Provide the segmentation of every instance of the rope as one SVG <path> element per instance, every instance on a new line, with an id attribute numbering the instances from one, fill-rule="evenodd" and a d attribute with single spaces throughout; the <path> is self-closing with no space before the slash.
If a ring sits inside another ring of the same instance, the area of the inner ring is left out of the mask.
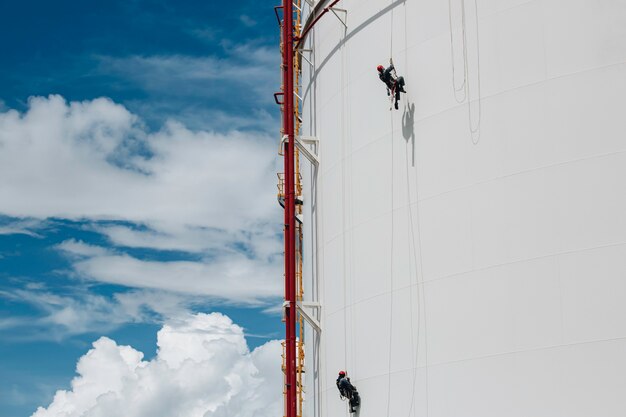
<path id="1" fill-rule="evenodd" d="M 478 144 L 480 137 L 480 124 L 482 112 L 480 74 L 479 28 L 477 0 L 474 0 L 474 17 L 476 24 L 476 42 L 477 70 L 478 112 L 477 121 L 474 127 L 471 102 L 472 91 L 469 73 L 469 66 L 467 42 L 467 32 L 466 5 L 465 0 L 461 0 L 461 17 L 462 39 L 463 75 L 463 82 L 457 88 L 456 81 L 456 68 L 455 59 L 452 17 L 452 0 L 448 0 L 449 10 L 450 52 L 451 50 L 452 78 L 452 84 L 455 100 L 460 104 L 467 101 L 468 107 L 468 123 L 472 142 L 474 145 Z M 463 92 L 463 95 L 459 97 L 459 92 Z"/>
<path id="2" fill-rule="evenodd" d="M 411 328 L 411 339 L 412 347 L 415 353 L 413 357 L 413 364 L 414 368 L 413 377 L 413 385 L 411 401 L 409 411 L 409 416 L 413 410 L 415 398 L 415 392 L 417 369 L 417 365 L 419 357 L 419 346 L 421 330 L 421 319 L 420 300 L 421 296 L 420 285 L 420 275 L 423 281 L 423 264 L 421 250 L 421 238 L 419 216 L 419 194 L 416 190 L 416 199 L 417 229 L 418 240 L 416 244 L 415 237 L 415 225 L 411 208 L 411 192 L 409 170 L 409 166 L 408 149 L 405 155 L 406 178 L 407 188 L 408 212 L 408 219 L 410 230 L 409 246 L 412 246 L 413 263 L 416 269 L 414 274 L 415 280 L 415 284 L 413 284 L 413 279 L 411 279 L 411 286 L 415 285 L 415 289 L 417 298 L 417 336 L 416 340 L 417 348 L 413 343 L 413 291 L 410 292 Z M 417 253 L 419 248 L 419 266 Z M 418 186 L 416 177 L 416 189 Z M 411 265 L 409 260 L 409 272 Z"/>
<path id="3" fill-rule="evenodd" d="M 403 14 L 404 16 L 404 37 L 405 43 L 404 41 L 405 46 L 404 61 L 405 61 L 404 70 L 408 72 L 408 45 L 407 38 L 408 40 L 407 25 L 407 14 L 406 9 Z M 406 111 L 408 104 L 408 95 L 407 93 L 404 101 L 404 105 L 405 111 Z M 406 2 L 402 5 L 406 8 Z"/>
<path id="4" fill-rule="evenodd" d="M 394 16 L 394 11 L 392 7 L 390 14 L 391 23 L 390 30 L 390 61 L 393 56 L 393 32 L 394 28 L 393 24 Z M 391 4 L 393 5 L 394 0 L 391 0 Z"/>
<path id="5" fill-rule="evenodd" d="M 345 125 L 346 140 L 348 149 L 352 149 L 352 133 L 350 128 L 352 124 L 350 116 L 351 115 L 350 106 L 352 94 L 350 92 L 350 83 L 347 83 L 345 88 L 346 94 L 345 111 L 341 114 L 342 119 L 347 118 Z M 348 182 L 348 201 L 350 204 L 349 218 L 350 242 L 354 242 L 354 215 L 353 192 L 354 188 L 352 182 L 352 157 L 350 160 Z M 356 328 L 354 314 L 354 293 L 356 286 L 352 285 L 350 288 L 350 326 L 352 338 L 351 351 L 351 357 L 356 359 L 356 351 L 355 334 L 354 329 Z M 351 56 L 348 50 L 348 43 L 344 42 L 343 51 L 345 60 L 344 67 L 349 75 L 350 71 L 350 60 L 345 58 Z M 352 274 L 354 270 L 354 253 L 350 258 L 350 282 L 354 282 Z M 350 369 L 353 375 L 356 375 L 356 368 L 352 367 L 355 363 L 353 358 Z M 344 31 L 344 41 L 346 33 Z"/>
<path id="6" fill-rule="evenodd" d="M 472 127 L 472 119 L 471 96 L 471 88 L 469 84 L 469 78 L 468 81 L 468 118 L 472 141 L 475 146 L 480 138 L 481 103 L 480 67 L 479 31 L 478 27 L 479 23 L 477 9 L 478 11 L 477 0 L 474 0 L 474 7 L 476 27 L 476 38 L 477 60 L 477 76 L 478 104 L 478 115 L 476 127 Z M 465 1 L 463 1 L 464 38 L 464 44 L 467 45 L 465 30 Z M 468 65 L 466 58 L 466 66 Z M 475 139 L 476 134 L 476 141 Z"/>
<path id="7" fill-rule="evenodd" d="M 409 417 L 414 413 L 415 397 L 417 374 L 417 368 L 419 352 L 420 329 L 419 278 L 417 269 L 417 265 L 413 219 L 411 208 L 410 177 L 409 172 L 409 159 L 408 155 L 410 147 L 415 145 L 411 143 L 410 138 L 406 140 L 405 159 L 405 170 L 406 174 L 408 222 L 411 233 L 407 237 L 409 249 L 413 245 L 413 265 L 409 258 L 409 274 L 411 278 L 410 286 L 412 286 L 415 278 L 415 285 L 417 292 L 417 338 L 414 337 L 414 329 L 415 325 L 413 320 L 414 300 L 414 295 L 412 289 L 409 294 L 410 306 L 411 350 L 414 354 L 412 358 L 413 371 L 411 395 L 410 405 L 408 411 Z M 405 68 L 408 72 L 408 45 L 407 14 L 405 10 L 404 16 L 405 62 Z M 409 94 L 407 93 L 404 103 L 404 112 L 409 111 Z M 412 274 L 412 266 L 416 271 Z M 420 266 L 421 264 L 421 256 L 420 258 Z M 415 345 L 414 339 L 417 341 Z"/>
<path id="8" fill-rule="evenodd" d="M 449 10 L 449 22 L 450 44 L 451 55 L 452 71 L 452 83 L 454 94 L 455 99 L 459 104 L 464 102 L 467 96 L 466 92 L 466 88 L 467 74 L 465 70 L 466 66 L 465 65 L 465 52 L 464 54 L 464 71 L 463 75 L 464 75 L 463 81 L 459 87 L 456 86 L 456 69 L 455 60 L 453 32 L 452 17 L 452 6 L 451 1 L 453 0 L 448 0 Z M 459 91 L 464 93 L 461 99 L 459 99 L 458 95 Z M 463 42 L 464 50 L 465 51 L 465 42 Z M 462 25 L 464 30 L 464 22 Z"/>
<path id="9" fill-rule="evenodd" d="M 318 248 L 316 261 L 318 266 L 318 284 L 321 288 L 321 293 L 325 294 L 326 289 L 325 282 L 326 277 L 325 270 L 325 262 L 319 262 L 319 255 L 324 259 L 325 253 L 325 245 L 319 245 L 319 241 L 324 242 L 324 211 L 323 204 L 320 205 L 317 196 L 323 194 L 317 190 L 316 195 L 316 201 L 315 210 L 320 212 L 316 218 L 319 222 L 316 229 L 316 247 Z M 322 364 L 323 370 L 321 377 L 318 377 L 318 393 L 321 393 L 321 380 L 324 378 L 328 378 L 328 369 L 327 360 L 318 360 Z M 322 343 L 324 336 L 320 335 L 319 334 L 320 342 L 318 346 L 321 346 L 323 350 L 323 358 L 326 359 L 328 356 L 328 347 L 326 343 Z M 320 416 L 322 407 L 326 408 L 325 416 L 327 413 L 328 402 L 319 402 L 323 405 L 320 408 Z M 320 182 L 322 182 L 321 178 L 318 176 L 318 180 L 315 187 L 319 187 Z M 323 320 L 324 310 L 322 310 L 320 318 Z M 312 123 L 312 127 L 316 128 L 315 123 Z M 323 277 L 320 282 L 319 277 Z"/>
<path id="10" fill-rule="evenodd" d="M 348 155 L 351 148 L 351 137 L 349 133 L 349 119 L 347 122 L 345 114 L 349 115 L 348 108 L 350 95 L 348 90 L 347 73 L 347 44 L 342 41 L 341 52 L 341 74 L 340 85 L 343 86 L 341 96 L 341 103 L 342 109 L 341 113 L 342 165 L 342 182 L 343 252 L 344 285 L 343 289 L 344 307 L 344 363 L 346 368 L 353 372 L 353 360 L 348 361 L 349 357 L 354 358 L 355 341 L 353 305 L 354 296 L 353 274 L 352 276 L 354 257 L 352 252 L 347 257 L 348 247 L 353 241 L 353 216 L 351 159 Z M 348 308 L 350 309 L 350 323 L 349 327 L 350 337 L 350 345 L 348 345 Z M 350 302 L 348 307 L 348 291 L 350 291 Z M 341 400 L 346 402 L 347 398 L 340 395 Z M 351 260 L 349 265 L 347 259 Z M 350 355 L 347 354 L 350 348 Z M 349 277 L 349 286 L 347 282 Z"/>
<path id="11" fill-rule="evenodd" d="M 415 242 L 415 230 L 412 212 L 409 210 L 410 216 L 411 233 L 413 244 L 413 254 L 417 265 L 417 256 L 416 252 L 419 252 L 419 274 L 416 274 L 416 291 L 418 299 L 418 326 L 417 343 L 419 348 L 419 339 L 421 332 L 421 328 L 419 324 L 423 318 L 424 326 L 424 357 L 426 368 L 428 364 L 427 321 L 426 316 L 427 311 L 425 294 L 420 291 L 420 284 L 424 283 L 421 231 L 421 226 L 419 204 L 419 185 L 417 175 L 417 171 L 415 171 L 415 185 L 416 207 L 417 235 L 417 242 Z M 426 372 L 426 416 L 429 416 L 429 379 L 428 372 Z M 423 310 L 423 317 L 422 317 L 419 303 L 420 295 L 423 300 L 422 304 Z M 407 180 L 407 187 L 410 203 L 410 185 Z M 417 358 L 419 354 L 419 350 L 415 353 Z M 422 283 L 419 279 L 420 275 L 422 278 Z M 408 157 L 407 162 L 408 167 Z"/>
<path id="12" fill-rule="evenodd" d="M 394 205 L 393 207 L 394 197 L 393 189 L 394 183 L 394 150 L 393 141 L 394 137 L 393 132 L 393 112 L 390 117 L 391 123 L 391 200 L 391 233 L 390 256 L 390 305 L 389 328 L 388 360 L 388 382 L 387 405 L 387 417 L 391 416 L 390 415 L 391 380 L 391 360 L 392 356 L 391 351 L 393 332 L 393 281 L 394 283 L 393 276 L 394 232 Z"/>
<path id="13" fill-rule="evenodd" d="M 342 221 L 343 231 L 342 235 L 343 267 L 343 298 L 344 332 L 344 366 L 347 366 L 348 361 L 347 352 L 348 347 L 347 332 L 347 261 L 347 241 L 346 237 L 347 233 L 346 222 L 346 161 L 346 145 L 344 131 L 345 125 L 343 115 L 341 118 L 341 139 L 342 144 L 341 148 L 342 156 L 341 160 L 342 172 Z M 341 62 L 342 66 L 340 76 L 340 85 L 344 85 L 344 71 L 345 67 L 344 62 L 344 56 L 343 45 L 341 48 Z M 341 99 L 342 105 L 345 101 L 345 94 L 343 88 L 341 91 Z"/>

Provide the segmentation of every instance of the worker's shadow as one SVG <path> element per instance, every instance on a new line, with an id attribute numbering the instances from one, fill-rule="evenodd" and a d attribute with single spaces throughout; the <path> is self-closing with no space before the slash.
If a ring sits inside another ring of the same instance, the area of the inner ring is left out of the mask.
<path id="1" fill-rule="evenodd" d="M 415 166 L 415 141 L 414 124 L 414 120 L 415 104 L 407 101 L 407 105 L 404 107 L 404 111 L 402 117 L 402 133 L 404 138 L 407 142 L 411 140 L 411 154 L 412 166 Z"/>

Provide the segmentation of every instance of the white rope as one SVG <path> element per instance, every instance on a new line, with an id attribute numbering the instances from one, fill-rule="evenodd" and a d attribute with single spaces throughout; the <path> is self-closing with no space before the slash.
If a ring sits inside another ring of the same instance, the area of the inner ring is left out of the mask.
<path id="1" fill-rule="evenodd" d="M 391 138 L 391 189 L 391 231 L 390 254 L 390 305 L 389 328 L 388 359 L 388 381 L 387 404 L 387 417 L 390 417 L 391 382 L 392 339 L 393 337 L 393 301 L 394 281 L 393 277 L 394 243 L 394 158 L 394 154 L 393 113 L 390 114 Z M 393 65 L 393 51 L 394 11 L 392 7 L 390 14 L 390 65 Z M 395 93 L 392 89 L 390 96 L 391 103 L 394 103 L 395 97 Z M 390 1 L 393 5 L 393 0 Z"/>
<path id="2" fill-rule="evenodd" d="M 477 1 L 474 0 L 474 16 L 476 24 L 476 39 L 477 73 L 478 113 L 476 125 L 473 124 L 472 97 L 472 92 L 471 83 L 469 75 L 469 64 L 467 43 L 467 31 L 466 8 L 465 0 L 461 0 L 461 18 L 462 40 L 463 78 L 461 85 L 457 87 L 456 82 L 456 70 L 454 46 L 452 15 L 452 0 L 448 0 L 449 10 L 450 52 L 451 50 L 452 78 L 452 85 L 455 99 L 459 104 L 467 101 L 468 107 L 468 121 L 472 143 L 475 145 L 479 142 L 480 134 L 481 108 L 482 108 L 481 97 L 480 72 L 480 57 Z M 462 92 L 462 96 L 458 95 Z"/>
<path id="3" fill-rule="evenodd" d="M 394 28 L 393 26 L 394 16 L 394 12 L 393 7 L 390 12 L 391 23 L 390 30 L 390 61 L 393 56 L 393 32 Z M 393 5 L 393 1 L 395 0 L 391 0 L 391 4 Z"/>
<path id="4" fill-rule="evenodd" d="M 405 64 L 404 68 L 405 74 L 409 71 L 408 58 L 408 44 L 407 39 L 408 41 L 407 24 L 407 11 L 405 10 L 403 14 L 404 14 L 404 42 L 404 58 Z M 407 93 L 404 101 L 404 105 L 405 111 L 406 111 L 408 104 L 408 93 Z M 406 8 L 406 2 L 402 5 Z"/>
<path id="5" fill-rule="evenodd" d="M 394 138 L 393 131 L 393 112 L 390 117 L 391 123 L 391 200 L 391 232 L 390 255 L 390 305 L 389 328 L 388 360 L 388 382 L 387 405 L 387 417 L 391 416 L 390 415 L 391 380 L 391 362 L 392 356 L 391 352 L 393 332 L 393 285 L 394 281 L 393 277 L 394 231 L 394 194 L 393 190 L 394 184 L 394 149 L 393 142 Z"/>
<path id="6" fill-rule="evenodd" d="M 410 138 L 406 140 L 405 159 L 405 170 L 406 174 L 408 222 L 411 231 L 410 235 L 407 235 L 409 248 L 413 245 L 413 265 L 409 256 L 409 267 L 410 285 L 413 286 L 414 277 L 417 294 L 417 325 L 415 325 L 413 320 L 414 302 L 414 295 L 412 289 L 409 294 L 410 307 L 411 351 L 415 353 L 412 357 L 413 373 L 410 405 L 408 411 L 408 417 L 414 414 L 417 374 L 417 367 L 419 356 L 420 326 L 419 277 L 417 269 L 417 265 L 413 218 L 411 208 L 411 200 L 409 166 L 409 148 L 415 144 L 410 144 Z M 407 14 L 405 10 L 404 16 L 405 68 L 408 72 L 408 55 L 406 52 L 408 48 Z M 409 111 L 409 95 L 407 92 L 404 104 L 404 112 Z M 414 337 L 414 328 L 417 327 L 417 338 Z M 412 266 L 416 272 L 412 274 Z M 420 264 L 421 262 L 421 253 L 420 255 Z M 421 267 L 419 273 L 421 275 Z"/>
<path id="7" fill-rule="evenodd" d="M 411 205 L 411 192 L 409 170 L 409 166 L 408 149 L 405 156 L 408 210 L 408 220 L 410 231 L 409 247 L 412 246 L 413 264 L 415 268 L 415 274 L 411 274 L 411 286 L 415 285 L 415 289 L 417 300 L 417 330 L 416 345 L 413 344 L 413 291 L 410 292 L 411 330 L 411 343 L 414 354 L 412 358 L 414 367 L 412 396 L 409 411 L 409 416 L 414 407 L 417 367 L 419 359 L 419 347 L 421 331 L 421 319 L 420 300 L 421 296 L 420 285 L 420 275 L 423 281 L 423 266 L 421 250 L 421 239 L 419 219 L 419 196 L 416 192 L 417 231 L 418 239 L 416 244 L 415 237 L 415 227 Z M 411 272 L 411 263 L 409 259 L 409 272 Z M 416 188 L 418 187 L 416 177 Z M 417 254 L 419 248 L 419 259 Z M 412 280 L 414 275 L 415 281 Z"/>
<path id="8" fill-rule="evenodd" d="M 481 103 L 480 67 L 479 31 L 478 24 L 479 26 L 477 1 L 474 0 L 474 7 L 476 27 L 477 73 L 478 109 L 478 115 L 476 125 L 474 128 L 472 124 L 471 89 L 469 79 L 467 84 L 468 98 L 468 118 L 472 141 L 475 146 L 480 138 Z M 464 48 L 467 49 L 466 47 L 467 43 L 465 27 L 465 1 L 463 0 L 463 4 Z M 468 66 L 467 59 L 466 57 L 465 62 L 466 67 Z M 467 57 L 467 52 L 465 52 L 465 56 Z M 466 68 L 466 73 L 468 72 Z"/>
<path id="9" fill-rule="evenodd" d="M 355 328 L 354 302 L 355 298 L 354 296 L 356 285 L 351 285 L 350 290 L 350 308 L 351 330 L 352 339 L 351 350 L 351 371 L 354 375 L 358 375 L 356 368 L 356 349 L 357 345 L 355 342 L 356 337 Z M 345 133 L 348 149 L 352 151 L 351 120 L 351 110 L 350 106 L 352 94 L 351 93 L 349 80 L 346 79 L 345 88 L 345 111 L 342 112 L 342 119 L 347 118 L 345 125 Z M 353 245 L 354 239 L 354 215 L 353 192 L 352 157 L 349 158 L 348 194 L 350 211 L 349 212 L 350 240 Z M 344 60 L 349 63 L 348 57 L 350 56 L 348 43 L 345 40 L 346 32 L 344 32 Z M 350 277 L 352 283 L 355 259 L 354 254 L 350 258 Z M 349 71 L 346 64 L 346 78 L 348 77 Z"/>
<path id="10" fill-rule="evenodd" d="M 451 59 L 452 67 L 452 83 L 454 94 L 455 99 L 459 104 L 464 102 L 466 98 L 466 88 L 467 74 L 465 70 L 465 54 L 463 60 L 464 64 L 463 81 L 459 87 L 456 86 L 456 69 L 454 47 L 453 31 L 452 16 L 452 6 L 451 1 L 453 0 L 448 0 L 449 10 L 449 26 Z M 459 98 L 457 94 L 463 92 L 462 98 Z M 463 42 L 463 46 L 466 44 Z"/>
<path id="11" fill-rule="evenodd" d="M 345 125 L 342 112 L 340 132 L 341 132 L 341 144 L 342 188 L 342 236 L 343 286 L 343 305 L 344 327 L 344 367 L 347 367 L 348 363 L 348 358 L 347 354 L 348 350 L 347 329 L 348 326 L 347 319 L 347 249 L 346 204 L 346 145 L 344 131 Z M 344 57 L 343 44 L 341 47 L 341 60 L 342 66 L 340 76 L 340 85 L 344 85 Z M 341 90 L 341 98 L 342 106 L 346 98 L 343 87 Z"/>
<path id="12" fill-rule="evenodd" d="M 427 368 L 428 364 L 427 320 L 426 316 L 427 308 L 425 294 L 420 291 L 420 283 L 422 286 L 424 282 L 423 267 L 421 228 L 419 201 L 419 185 L 417 175 L 417 171 L 415 171 L 415 183 L 417 236 L 417 242 L 415 242 L 415 229 L 413 223 L 412 211 L 410 217 L 412 241 L 413 241 L 413 249 L 414 259 L 417 259 L 416 250 L 419 254 L 419 274 L 416 274 L 416 291 L 418 299 L 418 320 L 420 323 L 423 319 L 424 327 L 424 360 Z M 426 370 L 425 379 L 426 377 L 426 416 L 429 416 L 429 381 L 428 370 Z M 418 327 L 417 343 L 419 348 L 419 339 L 422 327 Z M 419 303 L 421 295 L 422 301 L 423 314 L 422 316 Z M 407 181 L 407 187 L 410 194 L 410 186 Z M 419 279 L 420 275 L 422 277 L 421 284 Z"/>

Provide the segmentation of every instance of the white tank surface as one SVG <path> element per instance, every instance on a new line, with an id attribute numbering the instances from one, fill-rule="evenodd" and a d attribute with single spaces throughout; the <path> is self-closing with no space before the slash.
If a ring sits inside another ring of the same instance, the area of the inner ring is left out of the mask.
<path id="1" fill-rule="evenodd" d="M 306 37 L 302 76 L 303 124 L 301 134 L 319 139 L 319 169 L 302 160 L 305 189 L 305 276 L 319 291 L 321 334 L 317 356 L 315 343 L 307 343 L 307 404 L 304 417 L 345 417 L 349 411 L 334 386 L 337 371 L 346 369 L 363 400 L 357 417 L 626 417 L 626 0 L 341 0 L 335 7 L 341 9 L 323 16 Z M 390 57 L 407 83 L 397 111 L 392 109 L 375 67 L 389 64 Z M 318 1 L 318 12 L 330 3 Z"/>

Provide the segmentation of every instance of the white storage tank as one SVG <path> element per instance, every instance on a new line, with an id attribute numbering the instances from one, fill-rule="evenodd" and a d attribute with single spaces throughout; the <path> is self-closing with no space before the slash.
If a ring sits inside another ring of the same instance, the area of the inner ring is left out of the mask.
<path id="1" fill-rule="evenodd" d="M 333 417 L 347 415 L 347 404 L 340 400 L 334 383 L 338 370 L 346 370 L 363 398 L 359 417 L 622 417 L 626 415 L 626 0 L 341 0 L 336 11 L 321 18 L 305 39 L 302 66 L 303 125 L 301 134 L 319 139 L 319 169 L 302 160 L 305 194 L 305 273 L 310 298 L 321 302 L 321 338 L 316 341 L 307 330 L 306 417 Z M 375 66 L 387 66 L 391 57 L 409 92 L 402 95 L 398 110 L 393 110 Z M 330 2 L 317 1 L 318 13 Z"/>

